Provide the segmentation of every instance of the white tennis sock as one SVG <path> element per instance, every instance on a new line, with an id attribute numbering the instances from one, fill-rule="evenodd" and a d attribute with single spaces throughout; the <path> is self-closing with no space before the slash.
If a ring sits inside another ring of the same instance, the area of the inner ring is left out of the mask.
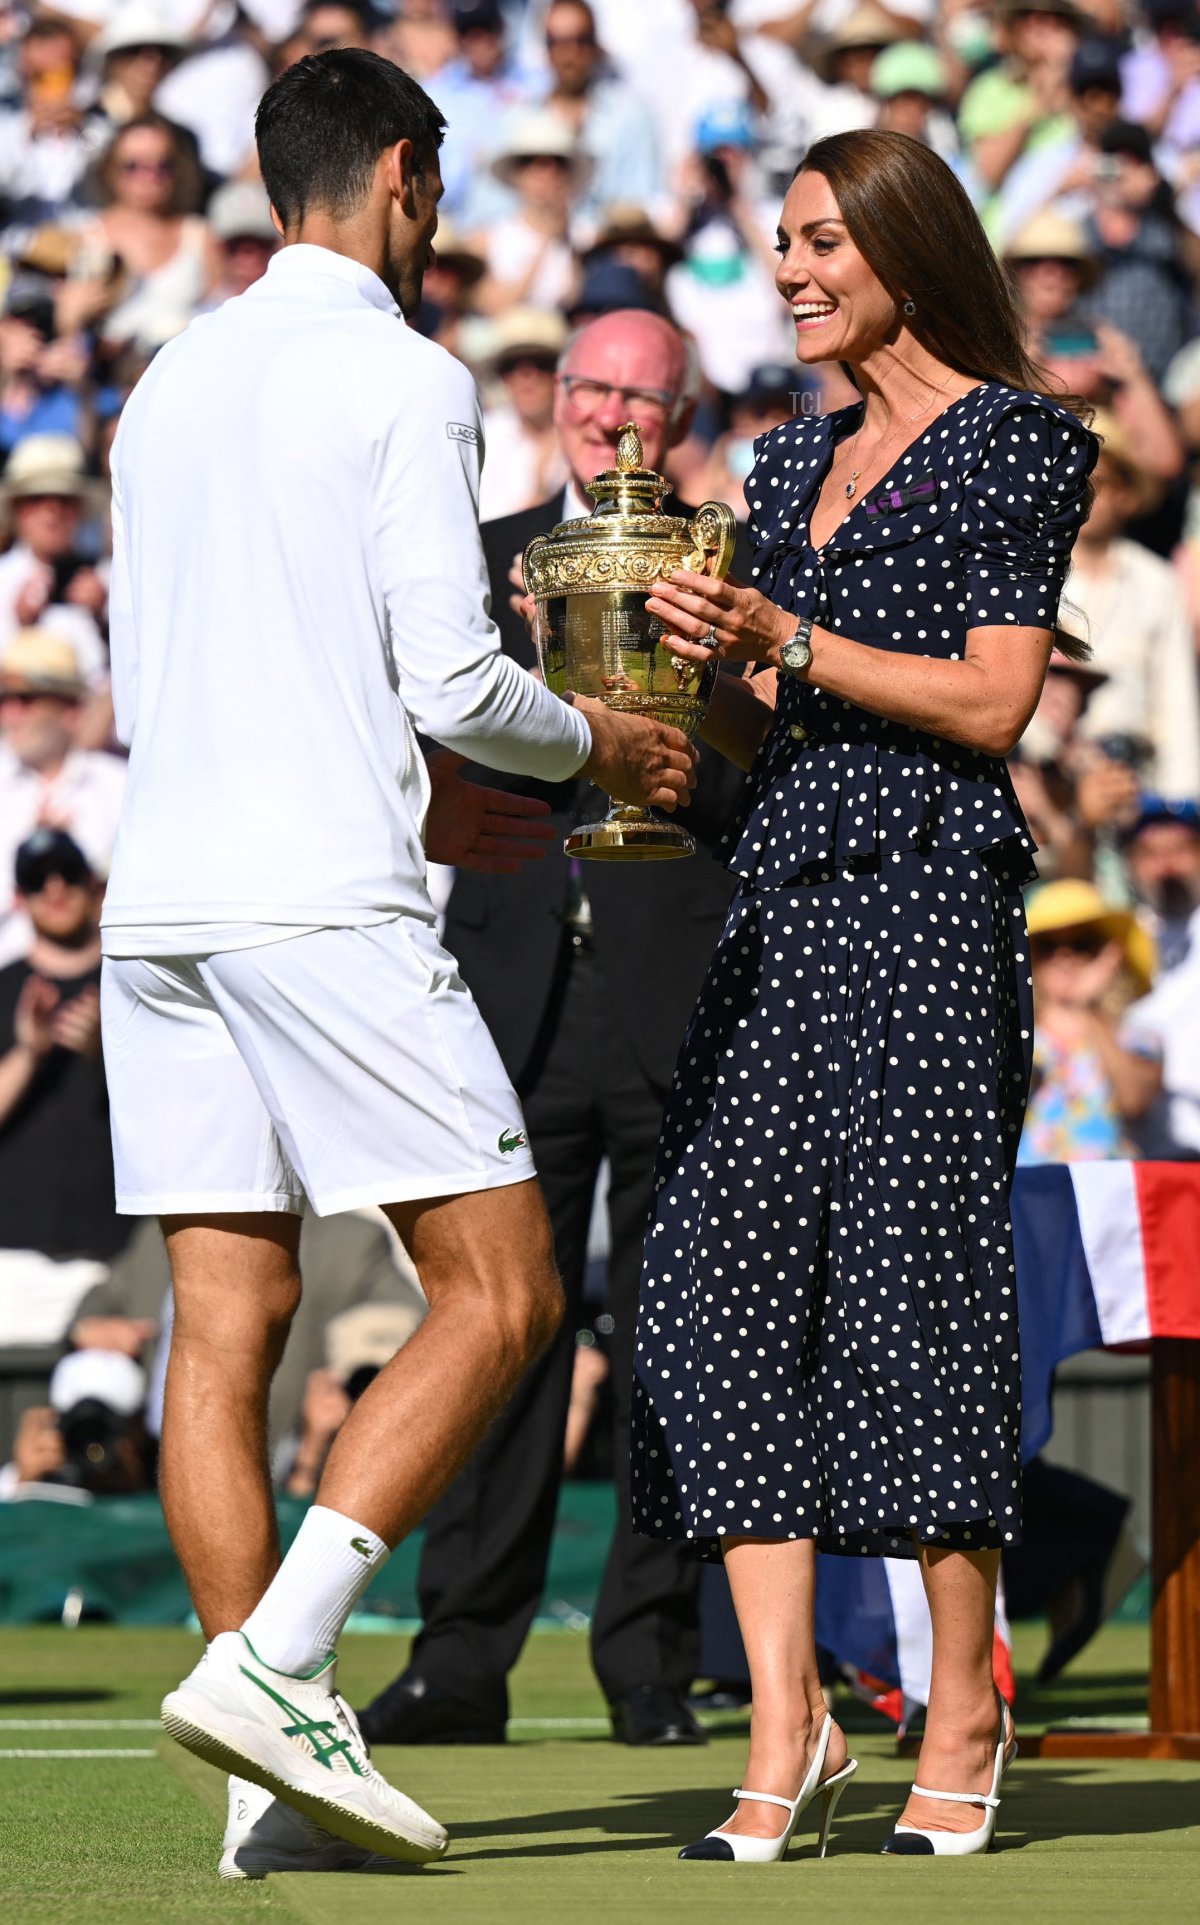
<path id="1" fill-rule="evenodd" d="M 388 1547 L 375 1533 L 338 1512 L 316 1504 L 308 1512 L 272 1583 L 241 1628 L 260 1661 L 272 1669 L 296 1676 L 315 1670 L 332 1654 L 347 1620 L 371 1579 L 391 1555 Z"/>

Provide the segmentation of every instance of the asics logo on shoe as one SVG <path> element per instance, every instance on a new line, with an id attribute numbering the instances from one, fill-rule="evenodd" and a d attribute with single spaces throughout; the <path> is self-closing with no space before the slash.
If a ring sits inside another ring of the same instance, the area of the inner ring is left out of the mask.
<path id="1" fill-rule="evenodd" d="M 523 1131 L 502 1131 L 498 1138 L 498 1149 L 503 1154 L 509 1154 L 522 1147 L 526 1147 L 526 1137 Z"/>
<path id="2" fill-rule="evenodd" d="M 283 1727 L 283 1735 L 290 1738 L 304 1738 L 311 1746 L 315 1761 L 332 1772 L 334 1757 L 342 1756 L 355 1774 L 362 1777 L 365 1773 L 353 1754 L 349 1739 L 338 1735 L 334 1721 L 309 1720 L 301 1710 L 243 1665 L 238 1670 L 293 1719 L 295 1723 Z"/>
<path id="3" fill-rule="evenodd" d="M 366 1540 L 358 1536 L 350 1538 L 350 1546 L 365 1559 L 370 1557 L 370 1547 Z"/>

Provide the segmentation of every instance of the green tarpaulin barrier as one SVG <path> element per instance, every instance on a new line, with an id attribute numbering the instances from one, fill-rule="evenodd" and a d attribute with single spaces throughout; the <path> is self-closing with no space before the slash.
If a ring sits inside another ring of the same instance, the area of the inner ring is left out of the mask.
<path id="1" fill-rule="evenodd" d="M 153 1495 L 99 1498 L 87 1506 L 40 1501 L 0 1504 L 0 1623 L 23 1624 L 60 1620 L 69 1602 L 69 1615 L 129 1624 L 161 1625 L 187 1622 L 192 1612 L 182 1573 L 170 1545 L 159 1500 Z M 563 1488 L 540 1621 L 572 1625 L 591 1615 L 613 1525 L 615 1497 L 607 1484 L 573 1484 Z M 421 1537 L 417 1532 L 399 1548 L 372 1584 L 359 1610 L 384 1628 L 387 1620 L 411 1621 L 418 1616 L 415 1583 Z M 297 1530 L 308 1504 L 283 1498 L 278 1506 L 282 1542 L 287 1546 Z"/>

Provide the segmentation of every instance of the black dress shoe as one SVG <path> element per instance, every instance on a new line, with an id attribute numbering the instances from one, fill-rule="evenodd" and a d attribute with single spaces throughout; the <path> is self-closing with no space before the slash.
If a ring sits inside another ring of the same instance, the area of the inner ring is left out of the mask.
<path id="1" fill-rule="evenodd" d="M 357 1714 L 361 1731 L 369 1744 L 415 1745 L 420 1744 L 499 1744 L 506 1741 L 506 1719 L 450 1695 L 415 1672 L 405 1672 L 375 1698 L 370 1705 Z"/>
<path id="2" fill-rule="evenodd" d="M 611 1704 L 611 1712 L 614 1737 L 621 1742 L 637 1746 L 701 1745 L 707 1742 L 707 1736 L 689 1710 L 682 1693 L 662 1685 L 643 1685 L 636 1688 Z"/>

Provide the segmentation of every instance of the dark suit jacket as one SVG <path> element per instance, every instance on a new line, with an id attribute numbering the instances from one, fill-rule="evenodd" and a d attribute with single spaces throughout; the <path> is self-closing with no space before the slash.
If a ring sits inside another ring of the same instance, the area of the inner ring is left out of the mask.
<path id="1" fill-rule="evenodd" d="M 698 784 L 689 807 L 678 814 L 700 844 L 695 856 L 687 860 L 640 863 L 584 862 L 583 881 L 592 912 L 598 970 L 610 1019 L 626 1033 L 647 1076 L 666 1089 L 682 1035 L 725 915 L 733 883 L 712 856 L 739 796 L 744 776 L 713 751 L 702 750 Z M 544 797 L 552 807 L 556 838 L 545 858 L 514 875 L 490 876 L 460 871 L 448 904 L 445 937 L 497 1043 L 509 1074 L 520 1091 L 554 989 L 562 947 L 569 872 L 561 841 L 578 822 L 602 817 L 609 803 L 591 783 L 581 779 L 550 785 L 476 769 L 479 779 Z M 537 534 L 549 531 L 561 518 L 562 495 L 544 504 L 485 524 L 482 533 L 491 584 L 492 608 L 506 652 L 527 667 L 535 666 L 535 651 L 522 621 L 509 607 L 512 558 Z M 688 512 L 677 500 L 667 499 L 666 512 Z M 734 572 L 748 572 L 739 551 Z"/>

